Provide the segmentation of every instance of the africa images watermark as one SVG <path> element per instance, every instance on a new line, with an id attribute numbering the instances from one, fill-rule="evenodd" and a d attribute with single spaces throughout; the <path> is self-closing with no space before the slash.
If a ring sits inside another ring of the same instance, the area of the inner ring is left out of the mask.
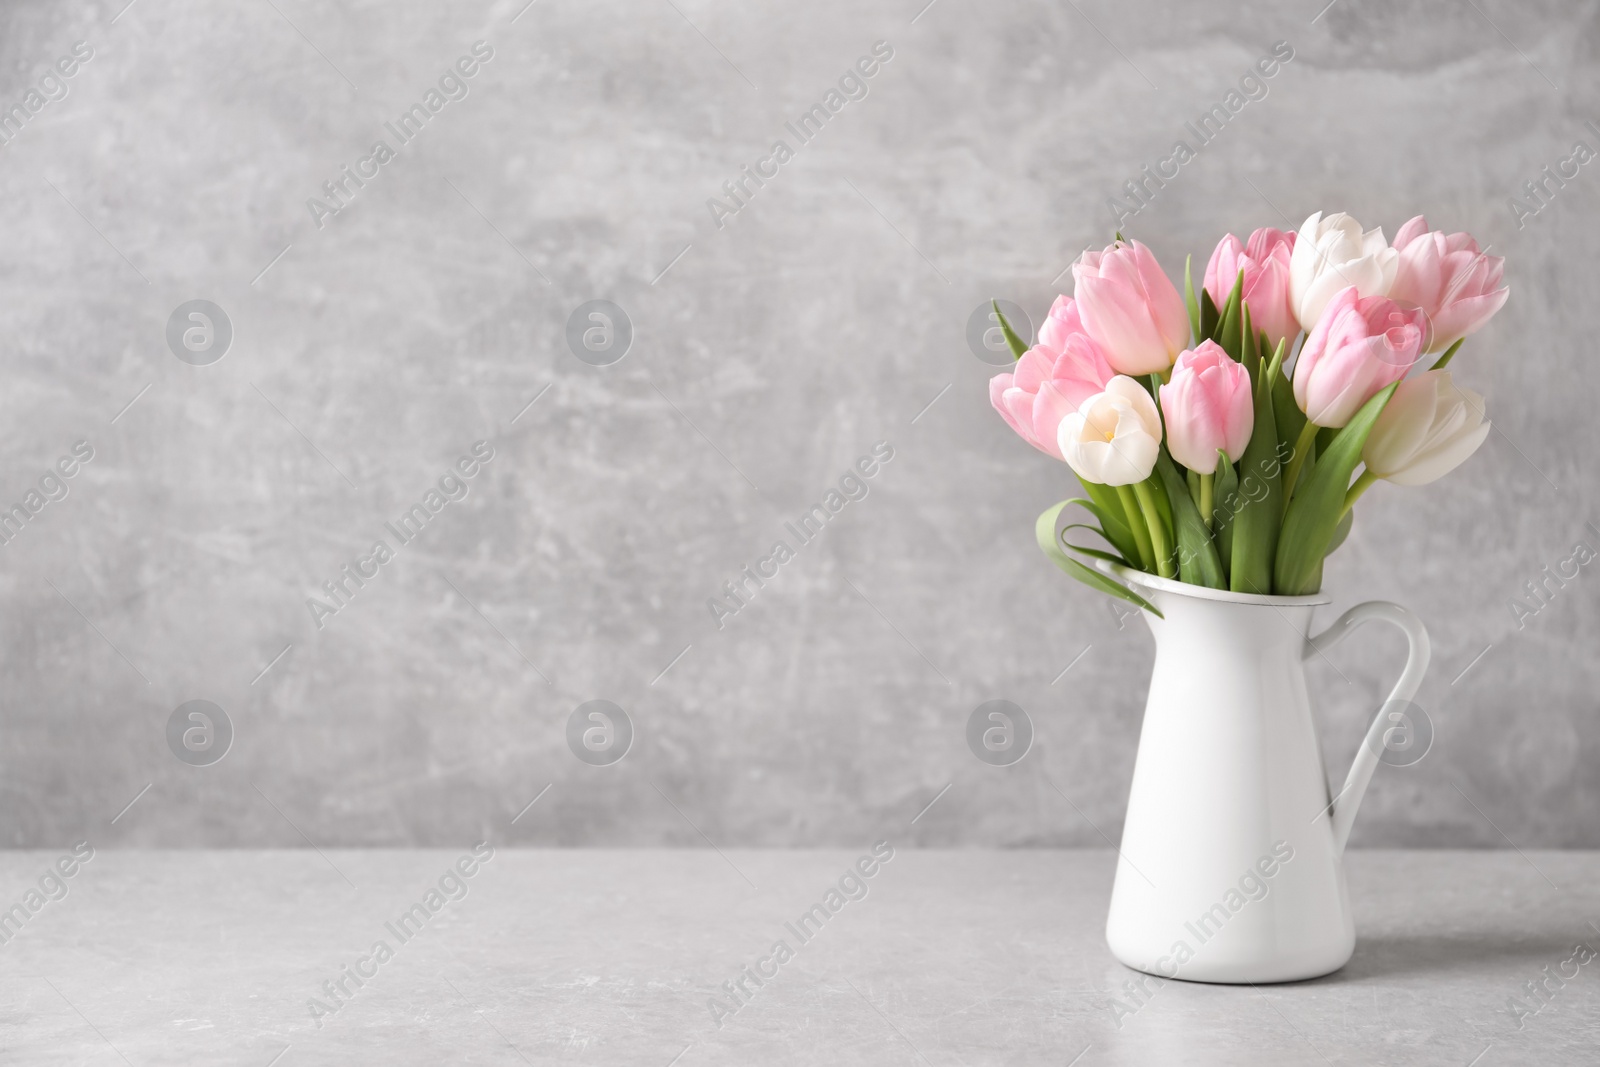
<path id="1" fill-rule="evenodd" d="M 837 488 L 829 488 L 818 503 L 814 504 L 796 520 L 784 523 L 784 528 L 794 539 L 798 548 L 808 545 L 849 502 L 865 499 L 870 491 L 869 482 L 895 455 L 893 447 L 887 440 L 873 444 L 871 454 L 859 457 L 851 470 L 841 476 Z M 724 583 L 724 597 L 709 597 L 706 603 L 719 632 L 725 627 L 725 619 L 736 614 L 748 605 L 758 591 L 779 574 L 780 567 L 796 557 L 797 551 L 780 539 L 772 547 L 768 555 L 747 566 L 734 579 Z"/>
<path id="2" fill-rule="evenodd" d="M 797 947 L 802 947 L 817 936 L 831 917 L 841 912 L 847 903 L 866 899 L 869 891 L 868 881 L 894 858 L 894 848 L 886 841 L 879 841 L 872 846 L 871 855 L 862 855 L 825 891 L 820 902 L 814 904 L 794 922 L 784 922 L 784 927 L 797 943 L 792 947 L 784 937 L 774 941 L 767 954 L 754 960 L 754 968 L 743 965 L 734 978 L 721 983 L 728 1000 L 712 996 L 707 1001 L 708 1010 L 718 1029 L 754 998 L 756 992 L 778 976 L 781 967 L 797 957 Z"/>
<path id="3" fill-rule="evenodd" d="M 1287 841 L 1274 841 L 1271 852 L 1262 856 L 1237 879 L 1237 884 L 1224 891 L 1221 900 L 1192 920 L 1185 921 L 1184 926 L 1197 943 L 1192 947 L 1186 938 L 1177 938 L 1168 953 L 1152 963 L 1155 973 L 1146 973 L 1124 982 L 1123 988 L 1132 1004 L 1114 997 L 1110 1003 L 1118 1030 L 1122 1028 L 1123 1020 L 1137 1014 L 1167 981 L 1180 977 L 1183 966 L 1195 957 L 1197 950 L 1216 937 L 1232 917 L 1248 906 L 1263 901 L 1270 895 L 1271 881 L 1295 856 L 1294 848 Z M 1155 990 L 1148 988 L 1151 982 L 1155 982 Z"/>
<path id="4" fill-rule="evenodd" d="M 349 964 L 343 965 L 336 977 L 323 983 L 321 991 L 328 997 L 327 1001 L 313 997 L 307 998 L 307 1008 L 318 1029 L 323 1026 L 322 1017 L 337 1014 L 371 980 L 377 976 L 381 967 L 393 959 L 397 949 L 419 935 L 425 926 L 448 905 L 464 900 L 470 891 L 469 881 L 494 857 L 494 848 L 486 841 L 475 845 L 470 854 L 464 854 L 441 874 L 435 886 L 430 886 L 421 899 L 393 921 L 385 921 L 384 928 L 397 942 L 393 947 L 383 938 L 375 940 L 368 952 Z"/>
<path id="5" fill-rule="evenodd" d="M 797 121 L 786 121 L 783 125 L 801 147 L 811 142 L 833 117 L 841 112 L 849 102 L 864 100 L 870 91 L 869 82 L 894 56 L 894 49 L 886 40 L 874 42 L 870 55 L 859 58 L 824 95 L 822 100 L 801 114 Z M 775 139 L 766 156 L 757 159 L 753 165 L 741 165 L 739 174 L 722 185 L 727 202 L 715 197 L 708 198 L 706 204 L 716 229 L 724 228 L 726 219 L 739 213 L 767 182 L 777 177 L 782 167 L 795 157 L 797 150 L 782 139 Z"/>
<path id="6" fill-rule="evenodd" d="M 1525 228 L 1529 219 L 1535 217 L 1554 201 L 1558 193 L 1566 187 L 1567 182 L 1579 177 L 1581 168 L 1596 157 L 1597 153 L 1585 141 L 1575 141 L 1569 155 L 1557 161 L 1553 168 L 1549 165 L 1544 166 L 1538 176 L 1523 183 L 1521 190 L 1523 200 L 1515 196 L 1508 198 L 1508 205 L 1517 222 L 1519 230 Z M 1600 127 L 1592 119 L 1587 121 L 1588 127 L 1600 136 Z"/>
<path id="7" fill-rule="evenodd" d="M 96 453 L 88 440 L 80 440 L 72 446 L 71 454 L 60 457 L 56 462 L 53 470 L 47 470 L 38 480 L 38 488 L 30 488 L 22 497 L 21 501 L 0 512 L 0 545 L 8 544 L 51 503 L 65 499 L 70 493 L 70 480 L 80 472 L 82 466 L 91 461 Z"/>
<path id="8" fill-rule="evenodd" d="M 53 65 L 53 70 L 48 71 L 39 78 L 36 85 L 28 87 L 19 101 L 0 111 L 0 146 L 8 145 L 20 134 L 23 127 L 37 115 L 50 103 L 66 99 L 70 90 L 68 80 L 76 75 L 83 64 L 87 64 L 95 55 L 94 49 L 85 40 L 73 43 L 70 54 L 59 57 Z"/>
<path id="9" fill-rule="evenodd" d="M 1569 556 L 1542 567 L 1539 577 L 1525 581 L 1521 597 L 1510 598 L 1509 605 L 1519 631 L 1526 628 L 1527 620 L 1541 613 L 1573 582 L 1581 576 L 1583 568 L 1593 561 L 1597 554 L 1594 545 L 1588 541 L 1581 540 L 1576 542 Z M 1600 535 L 1593 522 L 1588 522 L 1587 529 L 1592 533 Z"/>
<path id="10" fill-rule="evenodd" d="M 449 504 L 463 500 L 470 494 L 470 481 L 494 458 L 495 450 L 490 442 L 481 440 L 473 444 L 469 455 L 459 458 L 450 470 L 439 478 L 436 487 L 430 487 L 420 500 L 395 520 L 384 522 L 384 528 L 396 539 L 397 547 L 392 550 L 385 540 L 377 539 L 368 553 L 342 566 L 335 579 L 322 583 L 326 600 L 314 595 L 306 598 L 306 605 L 318 630 L 323 628 L 327 619 L 347 607 L 368 582 L 378 577 L 383 566 L 395 558 L 399 546 L 404 546 L 419 536 L 423 528 Z"/>
<path id="11" fill-rule="evenodd" d="M 1259 59 L 1238 81 L 1238 88 L 1230 90 L 1219 104 L 1214 105 L 1194 122 L 1186 122 L 1185 127 L 1197 142 L 1193 147 L 1185 140 L 1176 141 L 1168 157 L 1157 161 L 1153 170 L 1149 164 L 1142 167 L 1142 177 L 1131 178 L 1123 184 L 1126 200 L 1108 196 L 1107 203 L 1119 228 L 1151 204 L 1167 182 L 1177 178 L 1182 167 L 1198 156 L 1199 150 L 1216 138 L 1233 118 L 1240 114 L 1249 102 L 1264 100 L 1270 91 L 1267 82 L 1295 57 L 1295 51 L 1287 40 L 1275 42 L 1268 54 Z"/>
<path id="12" fill-rule="evenodd" d="M 1537 978 L 1525 981 L 1522 987 L 1526 1000 L 1513 995 L 1507 997 L 1506 1008 L 1496 1010 L 1508 1015 L 1515 1021 L 1519 1030 L 1526 1029 L 1528 1019 L 1539 1015 L 1568 984 L 1580 976 L 1582 969 L 1596 959 L 1597 951 L 1587 942 L 1576 942 L 1568 955 L 1555 964 L 1545 964 Z M 1600 932 L 1591 921 L 1590 926 Z"/>
<path id="13" fill-rule="evenodd" d="M 494 56 L 494 48 L 480 39 L 472 44 L 469 55 L 463 55 L 438 80 L 437 87 L 431 86 L 423 93 L 421 102 L 412 105 L 393 121 L 386 121 L 384 125 L 401 148 L 417 137 L 432 117 L 440 113 L 448 102 L 464 100 L 470 92 L 469 82 Z M 323 183 L 322 191 L 328 199 L 309 197 L 306 204 L 317 229 L 323 229 L 328 219 L 351 205 L 367 182 L 377 177 L 382 167 L 397 157 L 397 150 L 382 139 L 372 145 L 369 154 L 357 160 L 355 166 L 343 165 L 334 178 Z"/>
<path id="14" fill-rule="evenodd" d="M 80 866 L 93 859 L 96 850 L 87 842 L 83 841 L 73 846 L 71 853 L 60 856 L 39 878 L 37 888 L 30 887 L 24 892 L 21 901 L 0 913 L 0 944 L 7 944 L 20 933 L 24 925 L 48 904 L 64 899 L 70 891 L 68 881 L 78 873 Z"/>

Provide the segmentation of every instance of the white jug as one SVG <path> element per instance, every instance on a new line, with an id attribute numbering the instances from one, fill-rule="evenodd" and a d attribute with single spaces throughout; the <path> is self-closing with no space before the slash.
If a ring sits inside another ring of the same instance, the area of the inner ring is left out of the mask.
<path id="1" fill-rule="evenodd" d="M 1156 639 L 1156 656 L 1133 776 L 1107 927 L 1107 940 L 1114 955 L 1127 966 L 1165 978 L 1224 983 L 1282 982 L 1323 975 L 1343 967 L 1354 951 L 1355 935 L 1342 859 L 1353 819 L 1398 713 L 1416 693 L 1430 656 L 1428 633 L 1416 616 L 1394 604 L 1376 601 L 1353 607 L 1320 635 L 1308 637 L 1314 606 L 1330 602 L 1322 595 L 1287 597 L 1244 595 L 1186 584 L 1107 564 L 1107 569 L 1157 607 L 1165 618 L 1142 612 Z M 1331 794 L 1327 782 L 1310 708 L 1302 663 L 1332 647 L 1357 626 L 1374 619 L 1390 622 L 1407 634 L 1410 655 L 1400 679 L 1373 723 L 1340 792 Z"/>

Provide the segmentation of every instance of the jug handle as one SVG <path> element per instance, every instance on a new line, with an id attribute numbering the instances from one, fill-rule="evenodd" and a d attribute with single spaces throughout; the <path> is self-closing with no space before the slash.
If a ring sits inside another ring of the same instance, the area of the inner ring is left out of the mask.
<path id="1" fill-rule="evenodd" d="M 1356 754 L 1342 789 L 1332 801 L 1331 825 L 1336 853 L 1342 854 L 1362 798 L 1378 763 L 1384 734 L 1388 723 L 1387 709 L 1393 701 L 1409 701 L 1415 696 L 1430 660 L 1431 645 L 1426 628 L 1418 617 L 1398 604 L 1382 601 L 1370 601 L 1351 608 L 1338 618 L 1328 629 L 1306 641 L 1303 659 L 1325 652 L 1339 643 L 1357 627 L 1369 621 L 1385 621 L 1401 629 L 1408 639 L 1408 658 L 1402 674 L 1375 718 Z"/>

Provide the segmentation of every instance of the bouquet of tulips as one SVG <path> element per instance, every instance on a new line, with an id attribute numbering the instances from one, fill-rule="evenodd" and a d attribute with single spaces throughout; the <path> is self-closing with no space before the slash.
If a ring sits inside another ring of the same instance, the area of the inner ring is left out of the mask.
<path id="1" fill-rule="evenodd" d="M 1481 328 L 1507 300 L 1502 258 L 1484 255 L 1470 234 L 1430 231 L 1421 215 L 1402 225 L 1393 243 L 1342 213 L 1324 218 L 1318 211 L 1295 232 L 1258 228 L 1245 243 L 1228 234 L 1215 246 L 1197 298 L 1187 263 L 1182 297 L 1146 246 L 1120 237 L 1103 251 L 1086 251 L 1072 267 L 1076 297 L 1059 296 L 1030 348 L 993 308 L 1018 364 L 989 383 L 993 406 L 1024 441 L 1071 466 L 1088 494 L 1050 507 L 1037 522 L 1040 546 L 1066 573 L 1102 591 L 1156 611 L 1095 559 L 1202 586 L 1253 594 L 1302 595 L 1319 591 L 1324 560 L 1348 535 L 1357 498 L 1379 479 L 1413 487 L 1433 481 L 1467 460 L 1489 433 L 1481 395 L 1454 385 L 1446 368 L 1466 336 Z M 1097 533 L 1107 548 L 1072 543 L 1075 528 Z M 1080 505 L 1095 521 L 1062 524 L 1063 510 Z"/>

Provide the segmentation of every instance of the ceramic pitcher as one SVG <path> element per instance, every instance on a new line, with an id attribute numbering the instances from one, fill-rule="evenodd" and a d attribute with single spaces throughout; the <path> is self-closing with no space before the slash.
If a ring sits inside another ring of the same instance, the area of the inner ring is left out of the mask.
<path id="1" fill-rule="evenodd" d="M 1415 615 L 1396 605 L 1378 600 L 1353 607 L 1323 631 L 1311 637 L 1312 611 L 1329 600 L 1321 595 L 1287 597 L 1246 595 L 1196 586 L 1106 565 L 1162 612 L 1163 618 L 1142 612 L 1155 637 L 1156 656 L 1133 776 L 1107 927 L 1110 950 L 1127 966 L 1166 978 L 1223 983 L 1281 982 L 1323 975 L 1341 968 L 1354 952 L 1355 936 L 1342 859 L 1353 819 L 1387 741 L 1421 682 L 1430 654 L 1427 632 Z M 1396 625 L 1410 642 L 1406 667 L 1363 742 L 1340 791 L 1330 792 L 1313 723 L 1303 664 L 1334 646 L 1357 626 L 1376 619 Z"/>

